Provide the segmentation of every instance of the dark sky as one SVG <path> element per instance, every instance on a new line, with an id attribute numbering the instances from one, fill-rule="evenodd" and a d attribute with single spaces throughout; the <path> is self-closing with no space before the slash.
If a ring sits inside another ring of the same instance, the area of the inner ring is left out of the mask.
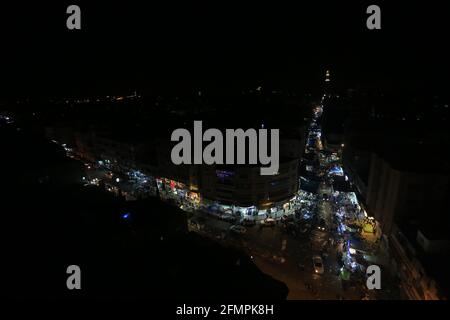
<path id="1" fill-rule="evenodd" d="M 325 69 L 331 69 L 333 77 L 342 86 L 374 86 L 383 88 L 412 87 L 444 90 L 449 69 L 449 56 L 446 8 L 443 1 L 392 1 L 388 3 L 376 1 L 309 1 L 296 1 L 283 5 L 280 1 L 248 3 L 224 1 L 164 1 L 164 5 L 148 1 L 125 1 L 121 4 L 91 0 L 54 3 L 47 1 L 17 2 L 13 5 L 2 5 L 0 20 L 1 96 L 50 96 L 98 93 L 112 93 L 136 88 L 144 92 L 159 90 L 189 90 L 193 88 L 210 88 L 253 87 L 257 84 L 283 88 L 308 89 L 321 80 Z M 66 30 L 66 6 L 77 3 L 82 9 L 82 31 Z M 382 30 L 371 31 L 366 28 L 366 9 L 369 4 L 378 4 L 382 11 Z"/>

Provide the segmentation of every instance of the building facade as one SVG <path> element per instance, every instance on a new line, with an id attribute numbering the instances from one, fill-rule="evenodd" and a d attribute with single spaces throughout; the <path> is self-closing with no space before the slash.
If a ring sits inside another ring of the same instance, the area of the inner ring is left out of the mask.
<path id="1" fill-rule="evenodd" d="M 367 191 L 367 207 L 370 212 L 379 222 L 384 234 L 389 235 L 393 224 L 395 221 L 420 219 L 425 214 L 430 214 L 439 213 L 443 206 L 448 190 L 448 176 L 439 172 L 429 171 L 412 171 L 411 167 L 403 168 L 373 152 L 371 159 L 369 181 Z"/>

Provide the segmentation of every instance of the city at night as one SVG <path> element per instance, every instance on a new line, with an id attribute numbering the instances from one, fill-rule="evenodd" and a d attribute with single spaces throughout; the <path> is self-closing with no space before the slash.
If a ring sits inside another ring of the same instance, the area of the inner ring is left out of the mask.
<path id="1" fill-rule="evenodd" d="M 0 78 L 1 218 L 1 295 L 16 300 L 40 299 L 57 301 L 116 300 L 161 302 L 162 318 L 280 318 L 283 308 L 309 307 L 313 302 L 317 313 L 322 306 L 313 300 L 326 300 L 337 309 L 345 303 L 376 308 L 369 300 L 449 300 L 450 284 L 449 86 L 448 11 L 443 1 L 414 2 L 318 1 L 291 3 L 241 3 L 206 1 L 171 3 L 73 1 L 4 4 L 0 10 L 1 60 Z"/>

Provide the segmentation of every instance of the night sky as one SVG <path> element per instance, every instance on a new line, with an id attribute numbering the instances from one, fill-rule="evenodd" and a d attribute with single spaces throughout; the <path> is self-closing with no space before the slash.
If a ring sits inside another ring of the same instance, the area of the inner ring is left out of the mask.
<path id="1" fill-rule="evenodd" d="M 149 1 L 127 1 L 120 5 L 104 1 L 77 1 L 54 3 L 47 1 L 36 1 L 31 4 L 20 2 L 13 5 L 2 5 L 0 12 L 1 62 L 2 60 L 0 97 L 54 96 L 100 94 L 111 94 L 137 89 L 145 94 L 160 91 L 176 92 L 212 88 L 228 89 L 254 87 L 258 85 L 307 91 L 322 82 L 325 69 L 330 69 L 337 85 L 344 87 L 377 87 L 392 90 L 399 88 L 421 88 L 436 91 L 445 90 L 449 66 L 449 57 L 446 8 L 443 1 L 391 1 L 387 3 L 376 1 L 313 1 L 308 5 L 302 3 L 283 5 L 278 1 L 260 3 L 256 1 L 243 6 L 241 2 L 219 1 L 195 1 L 154 3 Z M 82 31 L 67 30 L 65 9 L 71 4 L 78 4 L 82 11 Z M 367 30 L 366 25 L 366 7 L 371 4 L 379 4 L 382 14 L 382 30 Z"/>

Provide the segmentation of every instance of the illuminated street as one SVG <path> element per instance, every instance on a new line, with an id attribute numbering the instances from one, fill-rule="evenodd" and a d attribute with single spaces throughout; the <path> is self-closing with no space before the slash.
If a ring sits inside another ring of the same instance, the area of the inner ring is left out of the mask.
<path id="1" fill-rule="evenodd" d="M 188 1 L 179 5 L 138 1 L 99 4 L 94 1 L 59 5 L 37 2 L 29 5 L 13 1 L 2 6 L 2 57 L 0 101 L 1 199 L 2 293 L 15 299 L 90 300 L 142 300 L 158 304 L 169 315 L 184 318 L 258 318 L 280 319 L 287 314 L 300 318 L 304 313 L 299 300 L 336 300 L 304 303 L 313 308 L 312 318 L 327 311 L 347 317 L 371 314 L 365 300 L 448 300 L 450 296 L 450 185 L 449 129 L 450 110 L 447 8 L 440 3 L 353 3 L 346 1 L 300 1 L 290 4 L 243 4 Z M 340 301 L 349 300 L 364 307 L 362 313 Z M 149 305 L 144 316 L 153 318 L 156 313 Z M 321 308 L 330 302 L 335 308 Z"/>
<path id="2" fill-rule="evenodd" d="M 287 284 L 289 289 L 289 299 L 349 299 L 376 298 L 366 289 L 364 269 L 370 263 L 381 261 L 378 245 L 379 233 L 374 222 L 368 220 L 359 204 L 354 191 L 339 192 L 333 189 L 333 180 L 342 179 L 351 187 L 352 185 L 342 168 L 339 155 L 335 153 L 324 155 L 321 137 L 320 118 L 326 109 L 322 106 L 314 110 L 306 147 L 306 154 L 313 155 L 319 159 L 318 166 L 307 166 L 307 170 L 313 174 L 312 178 L 320 181 L 317 191 L 312 193 L 300 190 L 291 208 L 274 217 L 273 225 L 268 225 L 265 219 L 256 220 L 252 226 L 246 226 L 243 217 L 224 212 L 212 207 L 202 206 L 198 198 L 190 198 L 188 194 L 197 195 L 185 190 L 183 185 L 168 179 L 151 177 L 143 174 L 136 169 L 125 174 L 114 171 L 108 160 L 85 164 L 87 171 L 86 184 L 102 185 L 106 190 L 133 200 L 149 192 L 155 194 L 158 187 L 160 197 L 166 201 L 171 201 L 191 215 L 191 231 L 197 232 L 223 244 L 241 250 L 248 254 L 262 271 Z M 313 266 L 313 256 L 321 256 L 324 267 L 324 274 L 315 274 Z M 350 238 L 364 246 L 359 248 L 363 255 L 356 257 L 355 252 L 350 246 Z M 237 234 L 229 228 L 241 222 L 245 227 L 245 234 Z M 66 148 L 68 155 L 74 157 L 72 150 Z M 358 225 L 363 231 L 356 232 L 354 225 Z"/>

